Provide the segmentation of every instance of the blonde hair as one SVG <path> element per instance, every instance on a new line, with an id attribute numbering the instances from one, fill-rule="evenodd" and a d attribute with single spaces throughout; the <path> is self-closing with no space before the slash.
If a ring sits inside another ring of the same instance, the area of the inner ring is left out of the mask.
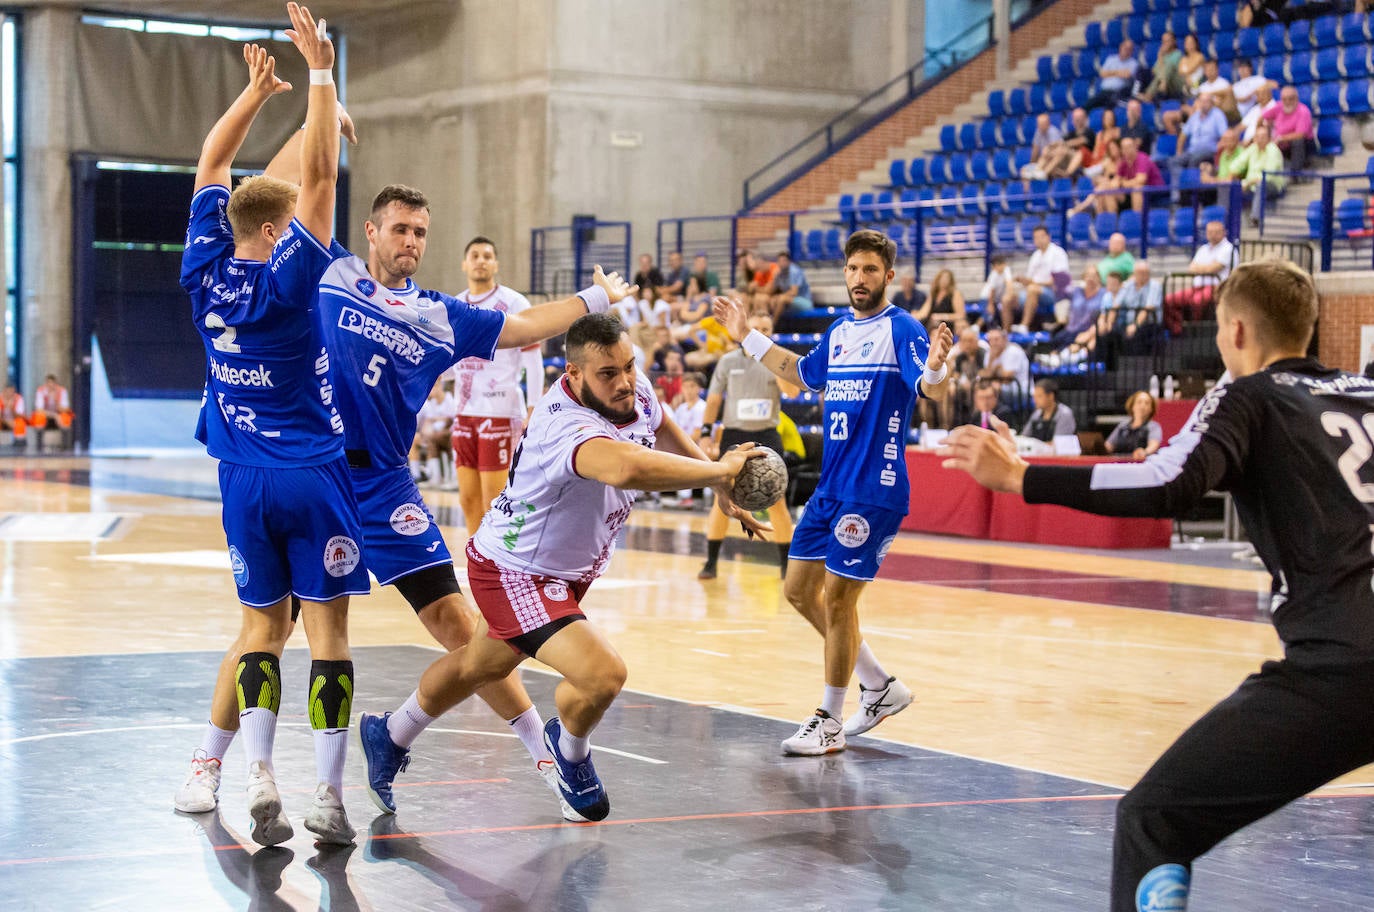
<path id="1" fill-rule="evenodd" d="M 1314 283 L 1310 275 L 1292 262 L 1275 257 L 1253 261 L 1236 267 L 1217 292 L 1217 300 L 1228 309 L 1254 318 L 1259 333 L 1268 344 L 1293 349 L 1306 349 L 1310 342 L 1318 315 L 1318 301 Z"/>
<path id="2" fill-rule="evenodd" d="M 243 242 L 257 235 L 262 225 L 267 222 L 277 222 L 294 213 L 299 190 L 294 184 L 264 175 L 254 175 L 242 180 L 231 194 L 227 209 L 227 214 L 236 242 Z"/>

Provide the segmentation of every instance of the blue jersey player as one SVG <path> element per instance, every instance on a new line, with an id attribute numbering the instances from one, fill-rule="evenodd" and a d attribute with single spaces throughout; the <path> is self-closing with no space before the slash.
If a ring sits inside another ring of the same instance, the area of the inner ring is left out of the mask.
<path id="1" fill-rule="evenodd" d="M 244 47 L 251 82 L 206 137 L 198 164 L 181 276 L 207 356 L 207 379 L 197 436 L 218 461 L 224 526 L 242 610 L 238 660 L 231 669 L 249 766 L 248 797 L 253 839 L 263 845 L 277 845 L 293 835 L 274 780 L 272 750 L 281 695 L 280 656 L 291 628 L 293 599 L 300 602 L 312 653 L 309 712 L 314 730 L 319 785 L 304 822 L 322 843 L 347 844 L 355 838 L 339 797 L 354 679 L 347 636 L 347 597 L 370 589 L 361 551 L 361 526 L 344 459 L 343 425 L 335 406 L 327 351 L 312 312 L 319 279 L 329 264 L 339 149 L 333 45 L 305 7 L 289 3 L 290 37 L 310 67 L 310 87 L 301 150 L 301 186 L 262 176 L 246 179 L 230 194 L 230 166 L 255 117 L 269 98 L 292 87 L 275 76 L 275 61 L 259 46 Z"/>
<path id="2" fill-rule="evenodd" d="M 856 603 L 866 583 L 874 578 L 908 508 L 909 484 L 904 456 L 905 436 L 917 395 L 935 396 L 947 378 L 946 358 L 952 345 L 952 332 L 942 323 L 932 342 L 919 322 L 885 300 L 886 287 L 894 275 L 895 244 L 880 232 L 865 230 L 851 234 L 846 243 L 844 273 L 852 311 L 833 323 L 813 351 L 800 358 L 748 327 L 746 310 L 738 301 L 716 298 L 715 315 L 748 353 L 785 381 L 824 393 L 824 450 L 819 484 L 793 534 L 784 588 L 788 601 L 825 637 L 825 690 L 819 709 L 781 746 L 787 754 L 816 755 L 844 750 L 846 735 L 858 735 L 911 704 L 911 690 L 884 671 L 860 636 Z M 850 677 L 857 672 L 860 684 L 860 710 L 847 721 L 841 720 Z"/>

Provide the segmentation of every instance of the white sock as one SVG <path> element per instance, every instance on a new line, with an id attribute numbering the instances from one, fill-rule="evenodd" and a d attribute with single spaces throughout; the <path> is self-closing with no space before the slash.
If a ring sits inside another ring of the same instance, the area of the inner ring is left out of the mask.
<path id="1" fill-rule="evenodd" d="M 537 709 L 532 705 L 530 708 L 508 722 L 531 756 L 536 762 L 547 759 L 547 751 L 543 742 L 543 722 Z"/>
<path id="2" fill-rule="evenodd" d="M 559 751 L 565 760 L 574 762 L 582 760 L 588 756 L 590 750 L 589 737 L 579 737 L 571 735 L 566 728 L 561 728 L 559 743 Z"/>
<path id="3" fill-rule="evenodd" d="M 890 676 L 881 666 L 866 642 L 862 642 L 859 648 L 855 666 L 855 673 L 863 687 L 870 690 L 882 689 Z"/>
<path id="4" fill-rule="evenodd" d="M 247 763 L 250 768 L 256 762 L 263 762 L 269 772 L 273 771 L 272 755 L 277 717 L 276 713 L 262 707 L 251 707 L 240 712 L 240 730 L 242 731 Z"/>
<path id="5" fill-rule="evenodd" d="M 203 737 L 200 748 L 207 758 L 221 760 L 237 734 L 237 730 L 227 730 L 216 727 L 212 722 L 208 722 Z"/>
<path id="6" fill-rule="evenodd" d="M 824 695 L 820 705 L 821 709 L 835 719 L 843 718 L 843 708 L 847 693 L 847 687 L 834 687 L 827 684 L 824 689 Z"/>
<path id="7" fill-rule="evenodd" d="M 348 728 L 333 728 L 313 730 L 318 781 L 330 784 L 342 795 L 342 780 L 348 740 Z"/>
<path id="8" fill-rule="evenodd" d="M 418 705 L 418 691 L 411 694 L 398 710 L 392 713 L 388 718 L 388 732 L 393 742 L 400 747 L 409 748 L 422 731 L 437 718 L 426 713 Z"/>

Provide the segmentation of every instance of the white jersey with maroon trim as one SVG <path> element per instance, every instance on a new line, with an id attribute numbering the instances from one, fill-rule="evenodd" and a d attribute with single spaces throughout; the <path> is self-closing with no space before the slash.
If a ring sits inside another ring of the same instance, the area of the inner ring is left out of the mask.
<path id="1" fill-rule="evenodd" d="M 463 359 L 454 366 L 455 390 L 459 415 L 475 417 L 493 417 L 523 420 L 527 411 L 525 397 L 519 382 L 522 370 L 528 372 L 527 383 L 532 391 L 542 391 L 543 368 L 538 344 L 524 349 L 503 349 L 496 351 L 491 360 L 475 357 Z M 491 292 L 476 297 L 466 290 L 456 296 L 458 300 L 477 308 L 513 314 L 532 307 L 523 295 L 499 283 Z"/>
<path id="2" fill-rule="evenodd" d="M 628 425 L 618 426 L 577 399 L 565 375 L 537 403 L 527 430 L 513 457 L 507 485 L 486 514 L 473 540 L 478 550 L 506 570 L 588 583 L 600 575 L 613 553 L 616 536 L 628 517 L 639 492 L 622 490 L 576 474 L 574 458 L 582 443 L 602 437 L 652 448 L 663 417 L 662 408 L 647 377 L 640 373 L 635 384 L 636 416 Z"/>

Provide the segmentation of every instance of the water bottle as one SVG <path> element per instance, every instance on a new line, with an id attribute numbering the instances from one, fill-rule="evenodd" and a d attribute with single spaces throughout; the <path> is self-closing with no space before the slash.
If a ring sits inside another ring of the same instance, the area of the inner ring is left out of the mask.
<path id="1" fill-rule="evenodd" d="M 922 420 L 919 430 L 918 445 L 924 447 L 927 445 L 928 433 L 928 422 Z"/>
<path id="2" fill-rule="evenodd" d="M 1175 397 L 1175 381 L 1172 375 L 1166 375 L 1163 386 L 1163 398 L 1171 400 Z"/>
<path id="3" fill-rule="evenodd" d="M 1149 377 L 1148 391 L 1151 396 L 1157 399 L 1160 397 L 1160 382 L 1158 376 L 1154 374 Z"/>

